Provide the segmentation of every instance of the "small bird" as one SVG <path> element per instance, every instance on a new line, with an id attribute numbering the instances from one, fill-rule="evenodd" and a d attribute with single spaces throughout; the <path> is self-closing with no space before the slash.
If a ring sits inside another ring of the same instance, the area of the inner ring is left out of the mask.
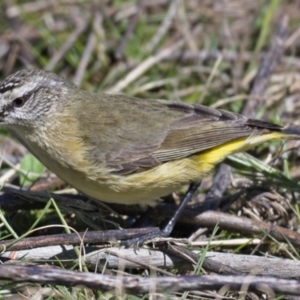
<path id="1" fill-rule="evenodd" d="M 86 195 L 104 202 L 126 204 L 155 205 L 161 197 L 179 189 L 184 185 L 198 182 L 209 173 L 230 154 L 247 150 L 267 141 L 295 139 L 300 139 L 300 129 L 296 127 L 285 127 L 271 123 L 253 119 L 224 110 L 172 101 L 141 99 L 123 95 L 97 94 L 82 90 L 69 81 L 48 71 L 31 69 L 25 69 L 12 74 L 0 83 L 0 124 L 8 128 L 46 167 L 68 183 Z"/>

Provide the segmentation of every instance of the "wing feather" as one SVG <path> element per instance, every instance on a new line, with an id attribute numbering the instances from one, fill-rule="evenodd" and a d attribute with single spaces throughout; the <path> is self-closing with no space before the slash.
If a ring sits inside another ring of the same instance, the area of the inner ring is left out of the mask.
<path id="1" fill-rule="evenodd" d="M 90 144 L 94 150 L 89 158 L 106 165 L 114 170 L 114 174 L 129 174 L 151 168 L 168 161 L 183 158 L 237 139 L 250 137 L 252 135 L 277 130 L 282 130 L 281 126 L 257 120 L 249 119 L 244 116 L 227 111 L 215 109 L 200 105 L 194 105 L 177 102 L 158 100 L 147 100 L 118 95 L 95 94 L 94 105 L 101 105 L 101 109 L 107 112 L 99 117 L 94 114 L 100 109 L 91 109 L 89 114 L 82 114 L 82 118 L 87 115 L 91 115 L 89 119 L 85 120 L 86 126 L 92 126 L 99 129 L 98 132 L 84 137 L 86 144 Z"/>

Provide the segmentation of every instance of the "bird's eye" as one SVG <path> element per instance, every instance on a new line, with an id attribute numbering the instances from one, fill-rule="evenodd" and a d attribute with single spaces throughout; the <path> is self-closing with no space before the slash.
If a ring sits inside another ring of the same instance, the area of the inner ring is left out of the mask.
<path id="1" fill-rule="evenodd" d="M 14 99 L 13 103 L 15 107 L 19 107 L 18 108 L 22 107 L 25 103 L 27 99 L 25 98 L 27 97 L 19 97 L 15 99 Z"/>

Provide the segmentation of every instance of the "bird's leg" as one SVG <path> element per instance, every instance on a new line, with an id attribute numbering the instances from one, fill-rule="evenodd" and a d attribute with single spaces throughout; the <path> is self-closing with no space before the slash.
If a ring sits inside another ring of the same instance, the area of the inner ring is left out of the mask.
<path id="1" fill-rule="evenodd" d="M 186 206 L 200 186 L 201 185 L 201 181 L 195 183 L 191 183 L 189 188 L 183 200 L 177 209 L 172 217 L 164 228 L 165 229 L 161 230 L 161 236 L 164 237 L 168 237 L 171 233 L 179 217 Z"/>
<path id="2" fill-rule="evenodd" d="M 167 224 L 162 230 L 151 233 L 144 236 L 128 240 L 122 243 L 127 247 L 133 246 L 138 247 L 148 240 L 149 240 L 160 237 L 168 237 L 171 233 L 180 215 L 186 206 L 200 186 L 201 182 L 201 181 L 198 182 L 190 184 L 190 186 L 183 200 L 177 209 L 172 217 Z"/>

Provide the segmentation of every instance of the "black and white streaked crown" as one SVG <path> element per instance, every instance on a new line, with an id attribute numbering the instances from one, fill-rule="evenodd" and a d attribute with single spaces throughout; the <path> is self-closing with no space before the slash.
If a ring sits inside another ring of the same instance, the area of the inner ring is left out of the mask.
<path id="1" fill-rule="evenodd" d="M 70 87 L 75 87 L 75 85 L 61 77 L 60 76 L 48 71 L 37 69 L 23 69 L 9 76 L 0 83 L 0 95 L 18 88 L 27 83 L 30 83 L 31 86 L 47 87 L 51 87 L 64 85 Z"/>
<path id="2" fill-rule="evenodd" d="M 0 83 L 0 94 L 2 94 L 6 93 L 6 92 L 14 89 L 22 84 L 22 80 L 19 78 L 14 76 L 10 76 L 5 79 L 5 80 Z"/>

